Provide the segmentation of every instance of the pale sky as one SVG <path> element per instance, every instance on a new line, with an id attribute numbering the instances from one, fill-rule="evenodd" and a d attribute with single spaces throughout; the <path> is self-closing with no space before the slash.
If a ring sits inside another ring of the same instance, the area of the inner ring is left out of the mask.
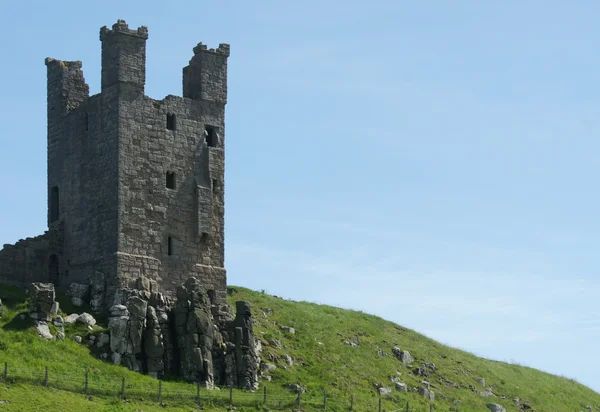
<path id="1" fill-rule="evenodd" d="M 600 234 L 598 177 L 600 173 L 600 46 L 600 4 L 596 1 L 371 1 L 155 1 L 43 1 L 4 3 L 0 15 L 0 125 L 0 173 L 4 185 L 0 197 L 0 244 L 39 234 L 46 230 L 46 57 L 81 61 L 92 95 L 100 90 L 100 27 L 124 18 L 132 27 L 149 26 L 146 93 L 157 100 L 169 94 L 181 94 L 181 73 L 198 41 L 213 47 L 230 42 L 229 97 L 226 113 L 226 262 L 229 283 L 286 297 L 364 310 L 420 332 L 441 342 L 492 359 L 515 362 L 569 377 L 600 391 L 600 359 L 597 355 L 600 325 L 598 250 Z"/>

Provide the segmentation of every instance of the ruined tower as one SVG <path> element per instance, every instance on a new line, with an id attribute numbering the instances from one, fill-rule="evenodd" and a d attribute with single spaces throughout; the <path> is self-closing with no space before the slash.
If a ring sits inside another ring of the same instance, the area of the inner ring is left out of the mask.
<path id="1" fill-rule="evenodd" d="M 140 275 L 155 280 L 163 291 L 172 291 L 191 275 L 200 279 L 214 301 L 225 302 L 226 274 L 224 267 L 224 112 L 227 99 L 227 64 L 229 45 L 221 43 L 217 49 L 209 49 L 200 42 L 193 50 L 193 57 L 183 71 L 183 97 L 170 95 L 159 101 L 144 95 L 147 28 L 130 29 L 124 20 L 119 20 L 112 28 L 102 27 L 100 31 L 102 49 L 101 93 L 91 96 L 81 69 L 81 62 L 69 62 L 47 58 L 48 96 L 48 231 L 43 235 L 6 246 L 0 253 L 0 280 L 9 283 L 51 281 L 61 288 L 73 283 L 85 283 L 96 273 L 103 273 L 107 289 L 130 286 Z"/>

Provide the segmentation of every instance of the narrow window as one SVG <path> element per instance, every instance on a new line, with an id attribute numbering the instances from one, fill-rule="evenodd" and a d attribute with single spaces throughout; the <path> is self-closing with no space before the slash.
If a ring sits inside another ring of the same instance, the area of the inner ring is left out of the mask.
<path id="1" fill-rule="evenodd" d="M 53 222 L 58 220 L 59 218 L 59 190 L 57 186 L 53 186 L 51 190 L 50 201 L 50 221 Z"/>
<path id="2" fill-rule="evenodd" d="M 170 257 L 173 253 L 173 241 L 171 236 L 169 236 L 167 242 L 167 252 Z"/>
<path id="3" fill-rule="evenodd" d="M 207 292 L 211 305 L 214 304 L 215 304 L 216 296 L 216 294 L 214 290 L 208 290 Z"/>
<path id="4" fill-rule="evenodd" d="M 210 126 L 206 126 L 205 129 L 205 136 L 207 144 L 210 147 L 216 147 L 218 143 L 218 140 L 216 131 L 214 127 Z"/>
<path id="5" fill-rule="evenodd" d="M 168 112 L 166 122 L 166 126 L 168 130 L 176 130 L 176 115 Z"/>
<path id="6" fill-rule="evenodd" d="M 88 131 L 89 129 L 89 116 L 87 112 L 86 111 L 85 118 L 85 131 Z"/>
<path id="7" fill-rule="evenodd" d="M 217 179 L 212 179 L 212 184 L 213 194 L 217 194 L 216 193 L 218 189 L 218 183 Z"/>
<path id="8" fill-rule="evenodd" d="M 166 187 L 169 189 L 175 189 L 176 187 L 176 177 L 175 172 L 169 172 L 169 170 L 166 174 Z"/>
<path id="9" fill-rule="evenodd" d="M 208 239 L 208 234 L 206 233 L 202 233 L 201 235 L 200 242 L 204 244 L 206 244 Z"/>

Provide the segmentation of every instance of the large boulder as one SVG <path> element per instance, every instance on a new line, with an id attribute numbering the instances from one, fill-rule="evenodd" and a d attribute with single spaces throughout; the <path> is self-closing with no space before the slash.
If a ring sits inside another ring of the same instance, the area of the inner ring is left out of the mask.
<path id="1" fill-rule="evenodd" d="M 80 314 L 76 321 L 85 325 L 89 327 L 93 327 L 96 323 L 96 319 L 91 315 L 87 313 Z"/>
<path id="2" fill-rule="evenodd" d="M 55 302 L 55 291 L 53 283 L 32 283 L 29 288 L 29 314 L 31 318 L 41 321 L 50 321 L 52 317 L 51 314 L 52 308 Z"/>
<path id="3" fill-rule="evenodd" d="M 488 409 L 492 412 L 506 412 L 506 410 L 502 405 L 496 404 L 491 404 L 491 403 L 486 405 Z"/>

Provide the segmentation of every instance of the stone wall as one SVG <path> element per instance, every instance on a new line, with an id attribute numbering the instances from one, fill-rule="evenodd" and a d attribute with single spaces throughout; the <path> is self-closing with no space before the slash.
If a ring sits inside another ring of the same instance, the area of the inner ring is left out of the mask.
<path id="1" fill-rule="evenodd" d="M 55 267 L 52 263 L 56 263 L 56 269 L 59 270 L 63 260 L 62 256 L 61 243 L 61 233 L 57 230 L 52 230 L 36 237 L 23 239 L 12 245 L 6 243 L 0 251 L 0 283 L 18 286 L 25 286 L 33 282 L 47 282 L 51 280 Z"/>

